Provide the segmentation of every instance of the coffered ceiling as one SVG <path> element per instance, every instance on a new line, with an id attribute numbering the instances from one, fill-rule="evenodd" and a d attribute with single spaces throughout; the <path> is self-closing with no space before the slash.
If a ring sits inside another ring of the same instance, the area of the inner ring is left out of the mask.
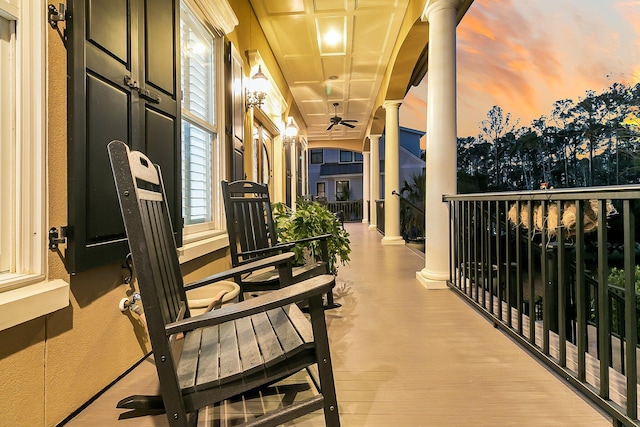
<path id="1" fill-rule="evenodd" d="M 304 120 L 309 141 L 364 140 L 368 125 L 373 118 L 376 98 L 380 89 L 410 0 L 251 0 L 252 6 Z M 338 103 L 336 114 L 344 119 L 357 120 L 353 129 L 339 124 L 328 130 L 334 111 L 334 103 Z M 332 31 L 335 43 L 324 40 Z"/>

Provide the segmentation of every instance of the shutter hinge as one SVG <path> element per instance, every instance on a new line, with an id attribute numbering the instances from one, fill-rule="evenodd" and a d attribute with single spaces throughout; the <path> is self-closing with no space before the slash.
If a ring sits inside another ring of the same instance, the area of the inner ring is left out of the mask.
<path id="1" fill-rule="evenodd" d="M 65 244 L 67 241 L 67 235 L 68 227 L 64 226 L 60 227 L 60 231 L 55 227 L 50 228 L 48 234 L 48 249 L 53 252 L 57 253 L 65 266 L 68 271 L 68 269 L 65 257 L 62 253 L 58 247 L 59 244 Z M 73 275 L 76 273 L 72 272 L 70 273 Z"/>
<path id="2" fill-rule="evenodd" d="M 56 227 L 50 228 L 48 235 L 48 249 L 54 252 L 58 250 L 58 245 L 66 243 L 67 230 L 66 226 L 60 228 L 60 233 Z"/>
<path id="3" fill-rule="evenodd" d="M 66 46 L 66 39 L 67 41 L 66 33 L 66 29 L 62 33 L 58 25 L 59 22 L 66 20 L 66 8 L 64 3 L 59 3 L 58 9 L 52 4 L 47 5 L 48 13 L 48 22 L 51 27 L 57 31 L 61 39 Z"/>

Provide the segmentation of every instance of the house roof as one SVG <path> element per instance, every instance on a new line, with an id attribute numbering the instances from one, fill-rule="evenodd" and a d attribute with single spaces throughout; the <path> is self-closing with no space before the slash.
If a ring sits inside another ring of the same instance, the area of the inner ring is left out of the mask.
<path id="1" fill-rule="evenodd" d="M 323 163 L 320 168 L 320 176 L 323 177 L 334 175 L 354 175 L 363 173 L 363 163 Z"/>

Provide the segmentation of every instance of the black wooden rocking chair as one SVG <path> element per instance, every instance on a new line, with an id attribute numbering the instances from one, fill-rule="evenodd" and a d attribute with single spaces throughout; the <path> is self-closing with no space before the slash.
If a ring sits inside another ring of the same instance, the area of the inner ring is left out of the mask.
<path id="1" fill-rule="evenodd" d="M 185 286 L 181 276 L 175 243 L 159 169 L 144 154 L 130 150 L 122 141 L 112 141 L 108 146 L 116 186 L 143 305 L 162 395 L 161 402 L 171 426 L 193 425 L 198 409 L 253 390 L 261 390 L 278 381 L 304 369 L 309 371 L 320 394 L 289 405 L 280 405 L 278 409 L 250 421 L 250 425 L 276 426 L 323 407 L 327 426 L 340 426 L 323 306 L 322 296 L 332 288 L 333 276 L 325 275 L 191 318 L 185 291 L 227 278 L 236 278 L 255 269 L 277 266 L 286 283 L 292 254 L 284 254 L 261 259 Z M 132 396 L 119 402 L 119 408 L 150 410 L 157 396 Z M 297 308 L 298 301 L 308 301 L 310 320 Z"/>
<path id="2" fill-rule="evenodd" d="M 236 267 L 264 257 L 291 250 L 295 244 L 318 240 L 320 249 L 320 260 L 294 267 L 292 283 L 296 283 L 323 274 L 329 274 L 329 263 L 328 240 L 332 234 L 326 234 L 298 240 L 293 242 L 279 243 L 273 218 L 271 204 L 267 186 L 249 181 L 237 181 L 233 182 L 221 181 L 224 202 L 232 265 Z M 240 283 L 242 289 L 241 294 L 245 292 L 249 293 L 277 289 L 284 286 L 277 270 L 272 268 L 265 271 L 255 272 L 243 277 Z M 332 290 L 327 292 L 325 310 L 342 306 L 334 302 Z"/>

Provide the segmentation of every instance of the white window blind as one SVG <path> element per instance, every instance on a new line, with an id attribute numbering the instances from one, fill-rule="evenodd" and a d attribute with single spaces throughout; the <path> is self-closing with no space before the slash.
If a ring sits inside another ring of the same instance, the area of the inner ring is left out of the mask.
<path id="1" fill-rule="evenodd" d="M 214 147 L 217 143 L 215 96 L 215 61 L 216 53 L 214 36 L 199 22 L 191 11 L 183 3 L 181 15 L 181 24 L 182 56 L 181 60 L 183 96 L 182 105 L 182 182 L 183 214 L 185 225 L 201 224 L 213 221 L 213 187 Z"/>

